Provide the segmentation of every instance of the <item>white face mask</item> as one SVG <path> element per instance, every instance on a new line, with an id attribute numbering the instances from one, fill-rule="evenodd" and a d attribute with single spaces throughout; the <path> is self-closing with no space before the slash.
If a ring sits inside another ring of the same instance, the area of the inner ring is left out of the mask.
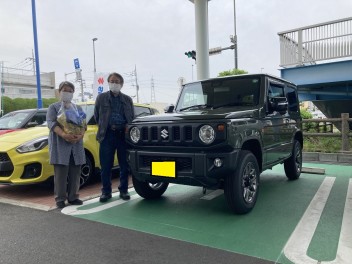
<path id="1" fill-rule="evenodd" d="M 73 93 L 67 92 L 61 92 L 60 95 L 61 101 L 66 102 L 71 102 L 73 98 Z"/>
<path id="2" fill-rule="evenodd" d="M 121 84 L 113 83 L 109 83 L 109 88 L 112 92 L 117 93 L 121 90 L 122 86 Z"/>

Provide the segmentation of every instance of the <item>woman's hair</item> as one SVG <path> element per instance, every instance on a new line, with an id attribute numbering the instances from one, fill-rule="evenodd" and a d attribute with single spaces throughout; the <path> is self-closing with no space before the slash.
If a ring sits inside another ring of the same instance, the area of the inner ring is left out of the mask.
<path id="1" fill-rule="evenodd" d="M 122 86 L 124 84 L 124 80 L 122 76 L 119 74 L 115 72 L 111 72 L 113 73 L 110 73 L 107 80 L 108 80 L 109 83 L 109 79 L 113 76 L 114 76 L 120 79 L 121 83 Z"/>
<path id="2" fill-rule="evenodd" d="M 64 88 L 62 87 L 67 86 L 73 89 L 73 93 L 75 91 L 75 87 L 74 86 L 71 82 L 65 81 L 64 81 L 60 83 L 59 86 L 59 92 Z"/>

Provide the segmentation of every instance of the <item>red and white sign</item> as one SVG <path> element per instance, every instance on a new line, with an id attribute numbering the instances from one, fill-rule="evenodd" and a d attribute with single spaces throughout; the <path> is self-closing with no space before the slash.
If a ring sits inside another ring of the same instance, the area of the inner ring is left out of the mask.
<path id="1" fill-rule="evenodd" d="M 99 94 L 105 92 L 109 90 L 108 82 L 107 79 L 109 75 L 109 73 L 96 73 L 94 77 L 93 90 L 93 100 L 95 100 L 98 95 Z"/>

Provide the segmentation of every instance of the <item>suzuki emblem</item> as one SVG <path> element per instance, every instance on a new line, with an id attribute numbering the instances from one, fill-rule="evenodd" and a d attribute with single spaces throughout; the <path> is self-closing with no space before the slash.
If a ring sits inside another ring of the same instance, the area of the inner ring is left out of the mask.
<path id="1" fill-rule="evenodd" d="M 168 131 L 165 129 L 164 128 L 161 132 L 161 137 L 165 139 L 168 138 Z"/>

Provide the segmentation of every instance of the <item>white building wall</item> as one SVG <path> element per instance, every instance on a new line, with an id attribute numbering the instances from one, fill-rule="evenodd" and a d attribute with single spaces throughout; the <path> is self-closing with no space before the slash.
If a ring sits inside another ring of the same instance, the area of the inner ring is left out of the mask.
<path id="1" fill-rule="evenodd" d="M 17 98 L 37 98 L 37 94 L 36 77 L 32 72 L 23 71 L 19 73 L 12 73 L 13 69 L 4 67 L 2 75 L 2 82 L 3 92 L 2 96 L 6 96 L 12 99 Z M 43 73 L 40 75 L 41 83 L 41 94 L 42 98 L 55 98 L 55 72 L 48 73 Z"/>

